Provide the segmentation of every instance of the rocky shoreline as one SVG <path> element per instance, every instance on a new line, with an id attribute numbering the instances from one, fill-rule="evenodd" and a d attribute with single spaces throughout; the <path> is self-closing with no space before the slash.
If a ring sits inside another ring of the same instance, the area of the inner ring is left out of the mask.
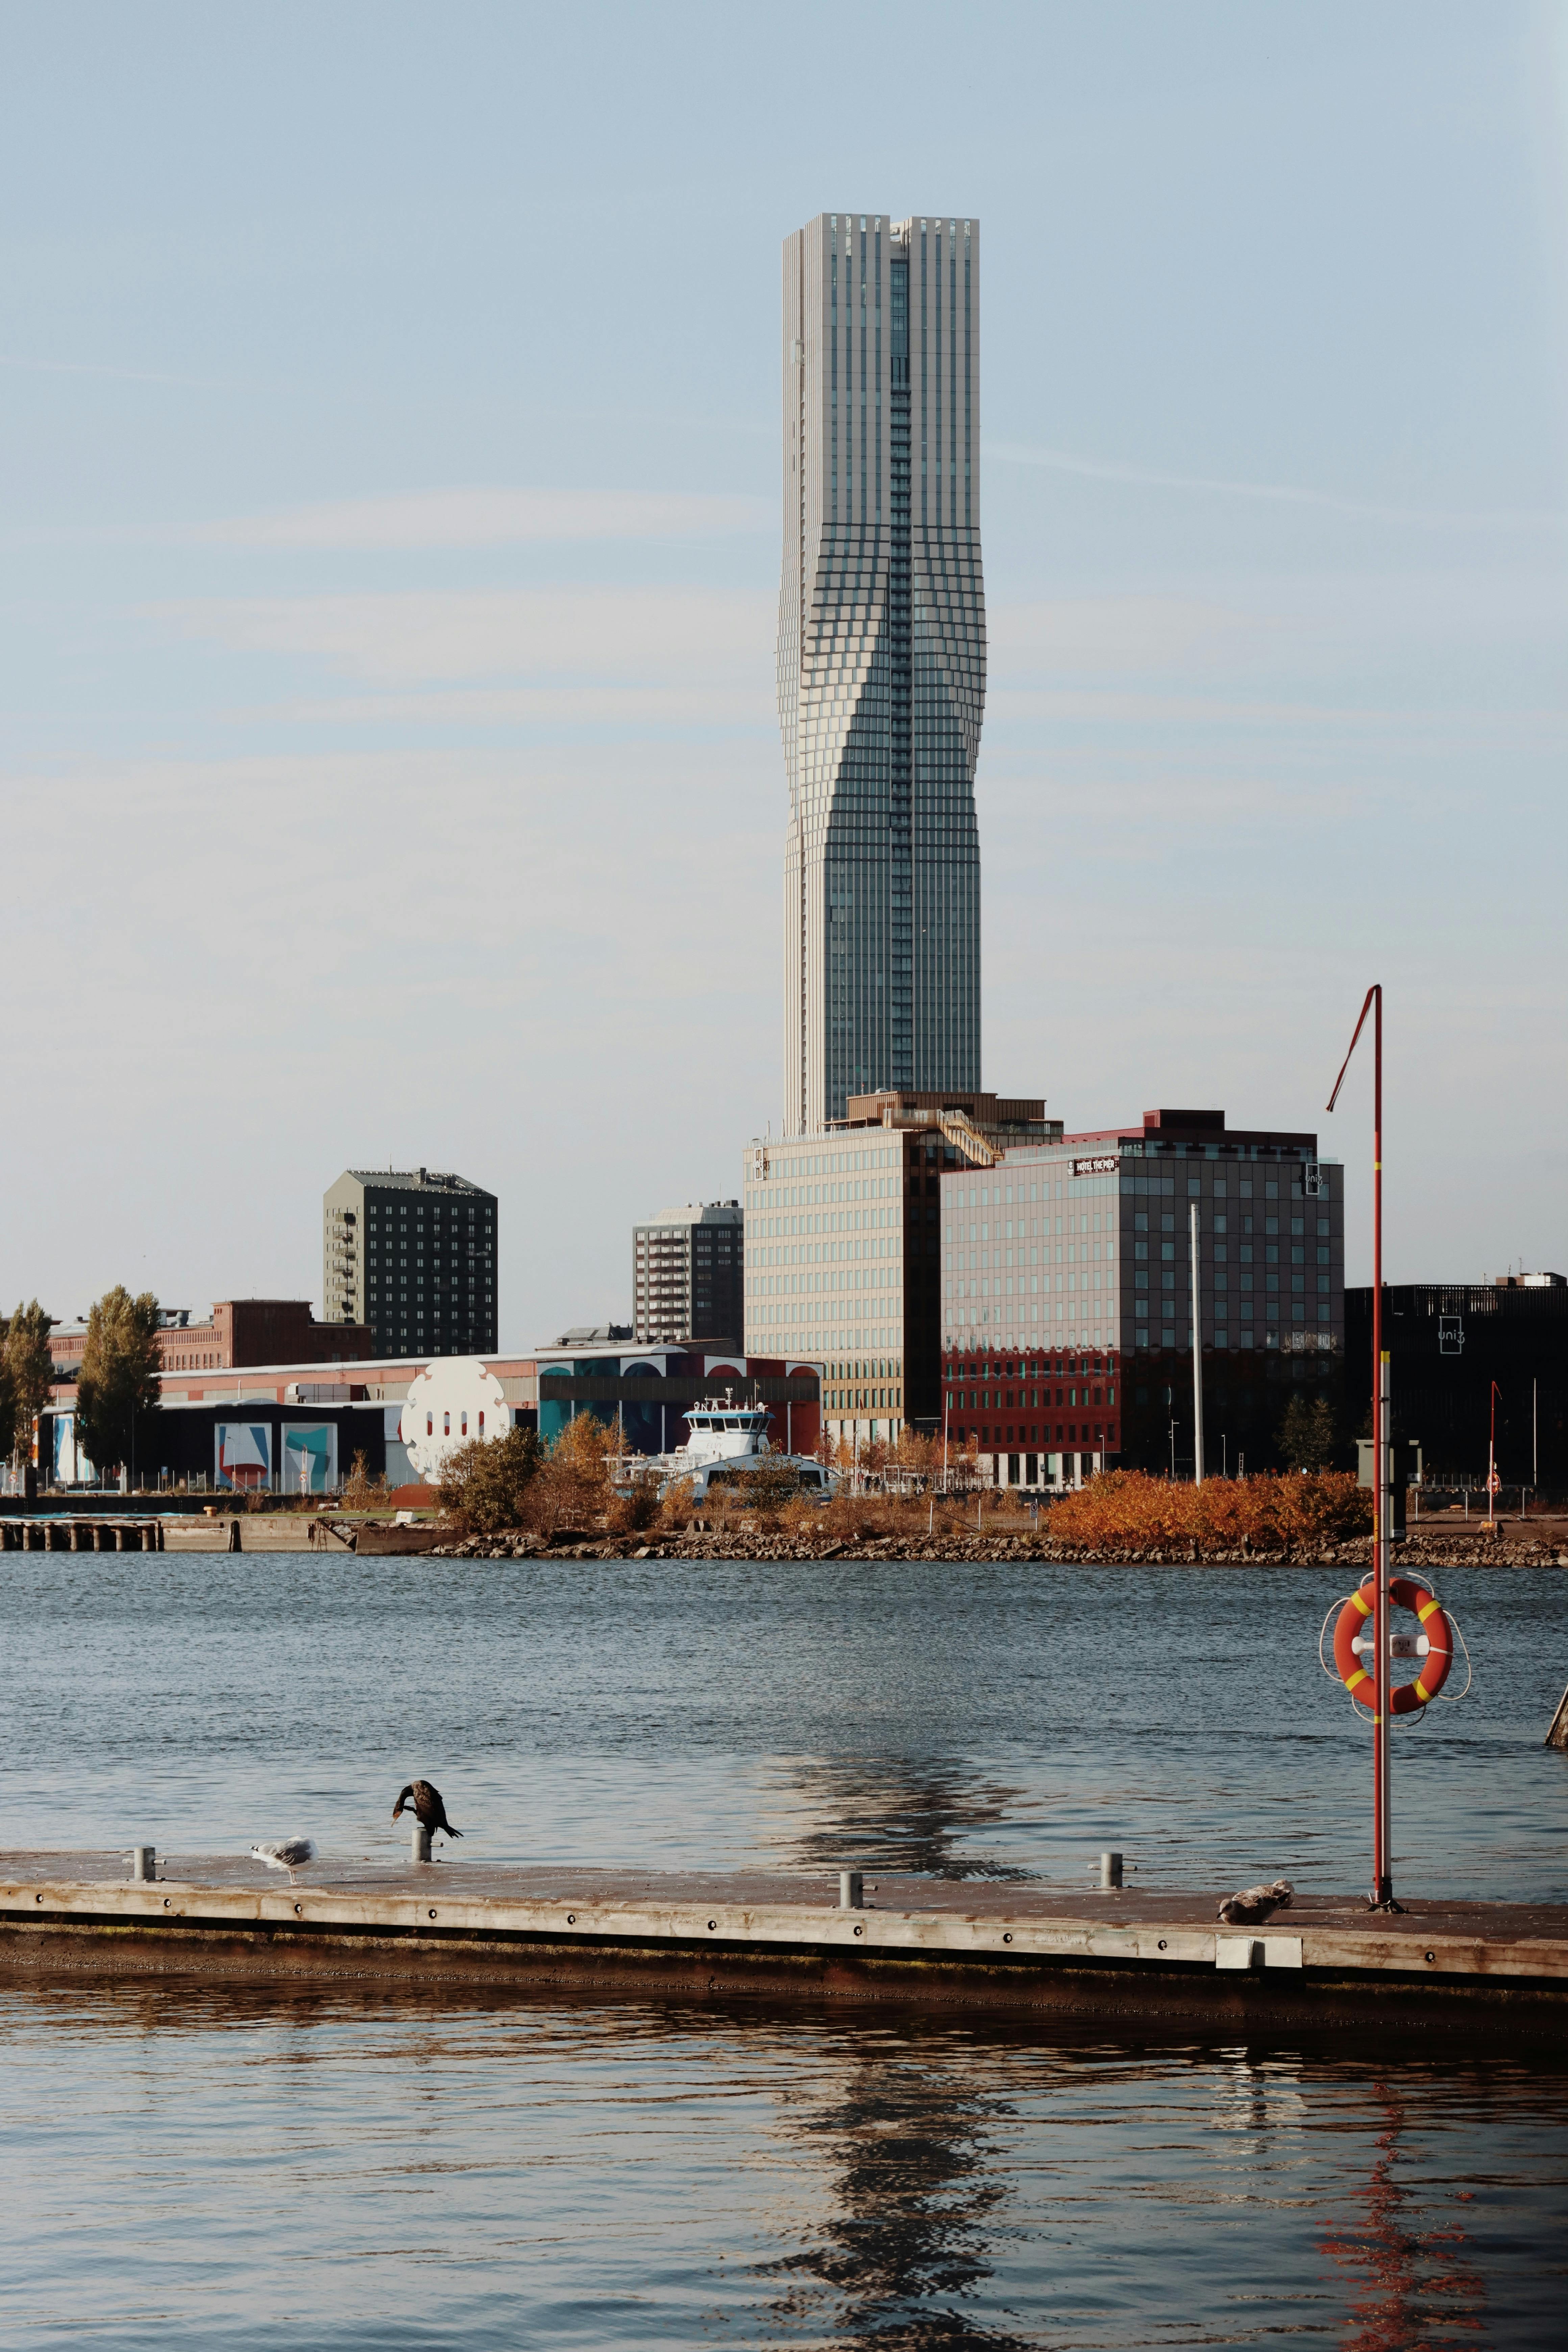
<path id="1" fill-rule="evenodd" d="M 905 1536 L 805 1541 L 792 1534 L 763 1530 L 686 1531 L 613 1536 L 580 1529 L 556 1529 L 547 1533 L 472 1537 L 437 1546 L 426 1556 L 460 1559 L 525 1559 L 997 1562 L 1022 1561 L 1075 1565 L 1336 1567 L 1364 1572 L 1370 1562 L 1369 1537 L 1321 1547 L 1245 1548 L 1205 1551 L 1184 1541 L 1165 1546 L 1091 1548 L 1051 1542 L 1030 1531 L 928 1538 Z M 1560 1541 L 1480 1536 L 1410 1541 L 1397 1548 L 1398 1572 L 1457 1567 L 1568 1567 L 1568 1549 Z"/>

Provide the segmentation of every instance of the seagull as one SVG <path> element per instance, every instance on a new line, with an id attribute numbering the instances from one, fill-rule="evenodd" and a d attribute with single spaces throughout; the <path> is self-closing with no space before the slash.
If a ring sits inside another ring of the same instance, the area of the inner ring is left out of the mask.
<path id="1" fill-rule="evenodd" d="M 1270 1918 L 1277 1910 L 1290 1906 L 1294 1891 L 1290 1882 L 1282 1878 L 1268 1885 L 1259 1885 L 1235 1894 L 1221 1904 L 1216 1915 L 1218 1920 L 1226 1924 L 1261 1924 Z"/>
<path id="2" fill-rule="evenodd" d="M 392 1818 L 395 1822 L 401 1817 L 406 1804 L 410 1804 L 420 1825 L 432 1834 L 438 1829 L 453 1839 L 463 1834 L 448 1822 L 440 1791 L 426 1780 L 416 1780 L 404 1787 L 395 1803 Z"/>
<path id="3" fill-rule="evenodd" d="M 317 1858 L 317 1847 L 309 1837 L 297 1837 L 279 1842 L 252 1844 L 251 1854 L 273 1869 L 287 1870 L 291 1885 L 295 1884 L 294 1870 Z"/>

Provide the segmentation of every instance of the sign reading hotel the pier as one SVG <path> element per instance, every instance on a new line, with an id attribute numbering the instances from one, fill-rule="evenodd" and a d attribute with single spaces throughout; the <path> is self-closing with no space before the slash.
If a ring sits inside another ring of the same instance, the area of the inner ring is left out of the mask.
<path id="1" fill-rule="evenodd" d="M 1095 1157 L 1073 1159 L 1070 1163 L 1070 1173 L 1073 1178 L 1116 1173 L 1120 1166 L 1120 1154 L 1112 1153 Z"/>

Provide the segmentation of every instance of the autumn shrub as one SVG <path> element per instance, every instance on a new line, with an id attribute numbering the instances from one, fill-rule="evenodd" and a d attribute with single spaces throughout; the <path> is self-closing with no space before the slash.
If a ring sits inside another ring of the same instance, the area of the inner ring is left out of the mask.
<path id="1" fill-rule="evenodd" d="M 391 1507 L 392 1493 L 384 1470 L 373 1479 L 369 1474 L 365 1451 L 355 1451 L 349 1476 L 342 1486 L 341 1500 L 344 1508 L 353 1511 Z"/>
<path id="2" fill-rule="evenodd" d="M 667 1528 L 677 1531 L 689 1527 L 694 1512 L 694 1486 L 690 1476 L 679 1476 L 668 1482 L 660 1506 L 660 1522 Z"/>
<path id="3" fill-rule="evenodd" d="M 493 1440 L 476 1439 L 453 1450 L 447 1457 L 437 1493 L 441 1510 L 467 1532 L 486 1535 L 525 1524 L 540 1470 L 540 1450 L 533 1431 L 518 1427 Z"/>
<path id="4" fill-rule="evenodd" d="M 1052 1504 L 1047 1527 L 1051 1540 L 1097 1549 L 1153 1549 L 1173 1545 L 1195 1547 L 1201 1551 L 1311 1547 L 1370 1532 L 1372 1496 L 1348 1473 L 1262 1475 L 1242 1479 L 1207 1479 L 1200 1486 L 1169 1481 L 1138 1471 L 1113 1471 L 1096 1476 L 1084 1488 Z"/>
<path id="5" fill-rule="evenodd" d="M 813 1541 L 820 1536 L 825 1522 L 823 1506 L 806 1491 L 798 1491 L 784 1504 L 777 1516 L 777 1524 L 781 1531 L 795 1541 Z"/>
<path id="6" fill-rule="evenodd" d="M 644 1532 L 657 1526 L 660 1520 L 661 1511 L 657 1478 L 650 1473 L 639 1472 L 634 1477 L 628 1489 L 615 1495 L 609 1503 L 605 1522 L 610 1532 L 623 1534 Z"/>
<path id="7" fill-rule="evenodd" d="M 579 1412 L 573 1416 L 544 1453 L 528 1496 L 526 1524 L 543 1532 L 557 1527 L 590 1527 L 606 1513 L 614 1498 L 610 1477 L 614 1433 L 592 1412 Z"/>

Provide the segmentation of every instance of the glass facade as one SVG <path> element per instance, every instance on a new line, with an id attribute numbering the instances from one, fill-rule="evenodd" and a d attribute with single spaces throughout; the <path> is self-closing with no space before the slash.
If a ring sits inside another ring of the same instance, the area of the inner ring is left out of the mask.
<path id="1" fill-rule="evenodd" d="M 963 1171 L 942 1179 L 942 1339 L 951 1395 L 970 1395 L 957 1366 L 996 1361 L 1012 1380 L 1017 1364 L 1079 1367 L 1103 1381 L 1119 1369 L 1131 1385 L 1126 1417 L 1102 1438 L 1105 1455 L 1157 1466 L 1182 1460 L 1173 1435 L 1191 1391 L 1194 1332 L 1205 1357 L 1229 1366 L 1219 1392 L 1231 1401 L 1230 1442 L 1250 1444 L 1255 1467 L 1266 1466 L 1279 1408 L 1258 1389 L 1259 1361 L 1290 1376 L 1336 1381 L 1343 1360 L 1343 1171 L 1318 1157 L 1314 1137 L 1226 1130 L 1222 1117 L 1156 1113 L 1140 1132 L 1068 1136 L 1058 1145 L 1009 1151 L 994 1171 Z M 987 1443 L 997 1425 L 993 1412 L 966 1403 L 961 1426 Z M 1199 1213 L 1194 1294 L 1190 1213 Z M 1209 1467 L 1221 1467 L 1221 1423 Z M 1089 1444 L 1074 1424 L 1068 1446 Z M 1006 1441 L 1045 1446 L 1045 1436 Z"/>
<path id="2" fill-rule="evenodd" d="M 785 1132 L 807 1136 L 843 1116 L 849 1096 L 885 1087 L 974 1089 L 980 1083 L 980 885 L 973 783 L 985 690 L 984 604 L 979 540 L 978 225 L 973 220 L 824 215 L 786 242 L 784 260 L 784 543 L 778 646 L 779 709 L 789 797 L 785 889 Z"/>
<path id="3" fill-rule="evenodd" d="M 785 1144 L 753 1146 L 747 1153 L 745 1196 L 745 1342 L 748 1352 L 868 1367 L 842 1376 L 879 1391 L 876 1411 L 897 1426 L 906 1415 L 907 1276 L 912 1253 L 906 1245 L 907 1138 L 877 1130 L 851 1129 Z"/>

